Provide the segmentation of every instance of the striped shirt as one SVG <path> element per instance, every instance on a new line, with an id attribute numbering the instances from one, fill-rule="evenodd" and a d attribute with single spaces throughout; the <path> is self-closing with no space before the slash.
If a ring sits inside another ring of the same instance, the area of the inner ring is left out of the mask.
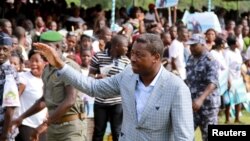
<path id="1" fill-rule="evenodd" d="M 100 74 L 103 73 L 107 75 L 109 77 L 113 75 L 117 74 L 123 71 L 123 70 L 130 62 L 129 58 L 126 56 L 121 56 L 121 57 L 116 59 L 112 59 L 107 52 L 97 52 L 92 58 L 91 62 L 90 67 L 98 73 Z M 95 102 L 102 104 L 113 105 L 122 103 L 121 102 L 121 98 L 119 95 L 118 97 L 106 98 L 95 97 Z M 106 69 L 105 70 L 105 71 L 102 70 Z"/>

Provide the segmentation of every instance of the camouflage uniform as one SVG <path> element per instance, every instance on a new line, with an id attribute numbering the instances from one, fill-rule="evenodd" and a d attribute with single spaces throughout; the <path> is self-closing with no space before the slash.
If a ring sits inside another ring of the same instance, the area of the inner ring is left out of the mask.
<path id="1" fill-rule="evenodd" d="M 191 92 L 192 100 L 194 100 L 202 95 L 207 86 L 211 83 L 216 84 L 214 85 L 219 86 L 218 83 L 218 65 L 216 61 L 211 55 L 209 52 L 204 52 L 199 58 L 195 58 L 192 56 L 190 56 L 187 62 L 186 70 L 187 72 L 187 77 L 186 81 L 188 86 L 189 86 Z M 208 131 L 208 125 L 211 124 L 217 124 L 218 122 L 218 114 L 220 103 L 220 96 L 216 89 L 214 90 L 212 94 L 211 94 L 204 100 L 203 104 L 198 112 L 194 112 L 194 126 L 195 130 L 199 125 L 202 133 L 202 137 L 203 141 L 207 141 Z"/>

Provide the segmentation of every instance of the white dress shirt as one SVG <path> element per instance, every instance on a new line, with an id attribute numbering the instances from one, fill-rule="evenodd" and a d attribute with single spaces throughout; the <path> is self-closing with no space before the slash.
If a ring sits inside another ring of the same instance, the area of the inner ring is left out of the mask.
<path id="1" fill-rule="evenodd" d="M 162 65 L 159 71 L 156 76 L 150 84 L 151 85 L 145 86 L 143 83 L 139 78 L 138 76 L 136 88 L 135 90 L 136 106 L 137 116 L 137 120 L 139 121 L 145 106 L 147 102 L 149 97 L 152 93 L 154 87 L 163 69 L 163 67 Z"/>

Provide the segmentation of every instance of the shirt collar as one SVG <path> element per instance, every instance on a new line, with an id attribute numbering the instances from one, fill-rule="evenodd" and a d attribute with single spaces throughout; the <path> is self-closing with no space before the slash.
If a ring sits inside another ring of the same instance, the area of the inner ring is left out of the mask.
<path id="1" fill-rule="evenodd" d="M 156 83 L 159 78 L 161 73 L 163 69 L 163 66 L 161 65 L 160 69 L 157 74 L 153 80 L 150 84 L 149 86 L 155 86 Z M 143 82 L 139 79 L 139 75 L 137 78 L 137 82 L 141 82 L 141 83 Z"/>
<path id="2" fill-rule="evenodd" d="M 1 65 L 2 66 L 6 66 L 10 65 L 10 61 L 8 60 Z"/>

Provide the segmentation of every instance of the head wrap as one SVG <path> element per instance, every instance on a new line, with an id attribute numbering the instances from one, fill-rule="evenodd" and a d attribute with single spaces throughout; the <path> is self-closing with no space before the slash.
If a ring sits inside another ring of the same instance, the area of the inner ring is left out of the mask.
<path id="1" fill-rule="evenodd" d="M 0 46 L 7 46 L 12 47 L 12 38 L 7 34 L 3 32 L 0 32 Z"/>

